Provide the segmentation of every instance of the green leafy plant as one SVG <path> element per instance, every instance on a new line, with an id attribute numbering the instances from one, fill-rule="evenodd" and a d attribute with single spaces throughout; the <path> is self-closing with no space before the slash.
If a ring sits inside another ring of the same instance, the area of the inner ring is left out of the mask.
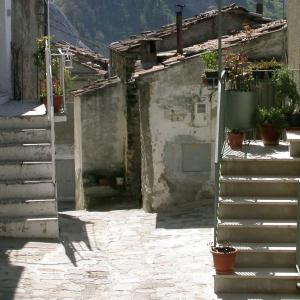
<path id="1" fill-rule="evenodd" d="M 280 69 L 282 68 L 282 64 L 279 62 L 277 62 L 275 58 L 270 59 L 272 60 L 263 60 L 254 62 L 251 67 L 252 67 L 253 70 L 275 70 Z"/>
<path id="2" fill-rule="evenodd" d="M 206 65 L 206 69 L 209 70 L 217 70 L 218 68 L 218 56 L 217 52 L 204 52 L 206 53 L 202 53 L 201 56 L 200 56 L 205 63 Z"/>
<path id="3" fill-rule="evenodd" d="M 285 105 L 286 99 L 288 102 L 287 104 L 289 108 L 288 111 L 293 112 L 299 104 L 300 97 L 297 89 L 297 85 L 294 79 L 293 78 L 292 72 L 287 68 L 282 68 L 282 69 L 275 70 L 272 78 L 272 82 L 275 88 L 278 101 L 283 105 Z"/>
<path id="4" fill-rule="evenodd" d="M 278 129 L 282 129 L 287 127 L 287 123 L 284 108 L 280 107 L 275 107 L 267 108 L 259 107 L 257 110 L 256 117 L 257 127 L 261 127 L 264 125 L 271 124 L 274 128 Z"/>
<path id="5" fill-rule="evenodd" d="M 224 66 L 227 72 L 227 82 L 229 90 L 246 91 L 251 91 L 253 87 L 254 78 L 252 73 L 252 69 L 251 62 L 249 62 L 247 55 L 242 53 L 230 53 L 225 57 Z"/>

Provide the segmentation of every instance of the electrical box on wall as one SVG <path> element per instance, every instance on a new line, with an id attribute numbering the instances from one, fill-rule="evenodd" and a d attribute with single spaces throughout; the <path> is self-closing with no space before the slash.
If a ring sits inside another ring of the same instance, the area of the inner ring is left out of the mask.
<path id="1" fill-rule="evenodd" d="M 201 100 L 195 103 L 194 112 L 194 125 L 198 127 L 207 127 L 208 125 L 208 102 L 206 97 L 202 97 Z"/>

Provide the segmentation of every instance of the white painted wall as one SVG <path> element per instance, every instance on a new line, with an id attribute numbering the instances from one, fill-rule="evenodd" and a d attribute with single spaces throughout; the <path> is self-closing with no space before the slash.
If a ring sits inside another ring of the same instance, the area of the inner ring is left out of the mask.
<path id="1" fill-rule="evenodd" d="M 149 91 L 140 95 L 142 110 L 141 116 L 142 120 L 142 182 L 144 209 L 151 211 L 157 211 L 173 204 L 179 205 L 193 201 L 199 201 L 212 196 L 214 183 L 214 151 L 216 107 L 216 90 L 208 88 L 202 85 L 203 64 L 198 56 L 184 62 L 176 64 L 161 71 L 151 73 L 138 79 L 143 84 L 147 84 Z M 190 153 L 201 156 L 202 161 L 191 158 Z"/>
<path id="2" fill-rule="evenodd" d="M 11 95 L 11 0 L 0 0 L 0 46 L 1 44 L 0 57 L 0 104 L 2 104 L 6 102 L 10 99 Z"/>

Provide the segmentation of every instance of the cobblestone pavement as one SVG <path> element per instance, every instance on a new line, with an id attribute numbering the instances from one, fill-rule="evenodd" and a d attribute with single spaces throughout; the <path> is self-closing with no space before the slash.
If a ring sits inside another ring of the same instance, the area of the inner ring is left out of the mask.
<path id="1" fill-rule="evenodd" d="M 139 209 L 117 210 L 104 212 L 68 211 L 60 213 L 61 243 L 0 239 L 0 299 L 10 300 L 49 299 L 53 300 L 90 299 L 132 299 L 137 300 L 160 299 L 167 300 L 186 299 L 190 300 L 197 299 L 205 300 L 213 299 L 212 266 L 211 258 L 207 244 L 212 241 L 213 235 L 212 223 L 213 217 L 211 201 L 206 201 L 206 205 L 196 206 L 192 205 L 166 213 L 154 214 L 148 214 Z"/>

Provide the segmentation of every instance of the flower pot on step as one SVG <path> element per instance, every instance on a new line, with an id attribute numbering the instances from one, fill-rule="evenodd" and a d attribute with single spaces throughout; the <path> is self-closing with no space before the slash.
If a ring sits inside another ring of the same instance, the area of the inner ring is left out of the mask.
<path id="1" fill-rule="evenodd" d="M 211 248 L 211 252 L 213 256 L 214 266 L 217 274 L 230 274 L 233 272 L 237 251 L 237 249 L 233 247 L 213 247 Z"/>
<path id="2" fill-rule="evenodd" d="M 261 135 L 264 145 L 268 146 L 269 145 L 278 145 L 279 143 L 280 138 L 281 134 L 281 130 L 276 128 L 271 124 L 264 124 L 261 128 Z"/>
<path id="3" fill-rule="evenodd" d="M 244 133 L 238 132 L 230 132 L 228 135 L 228 143 L 232 150 L 238 150 L 242 149 L 243 142 L 244 138 Z"/>

